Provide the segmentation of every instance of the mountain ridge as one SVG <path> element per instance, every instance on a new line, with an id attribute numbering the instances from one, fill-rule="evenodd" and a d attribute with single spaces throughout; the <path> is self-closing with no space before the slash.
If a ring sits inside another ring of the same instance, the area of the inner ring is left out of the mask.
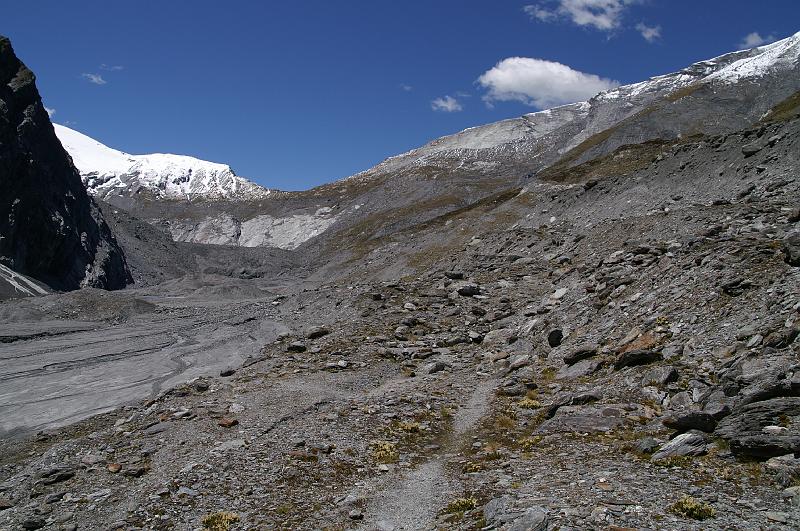
<path id="1" fill-rule="evenodd" d="M 727 53 L 713 58 L 702 60 L 680 70 L 601 92 L 586 101 L 571 103 L 492 123 L 470 127 L 456 133 L 437 138 L 420 147 L 388 158 L 377 165 L 347 178 L 352 179 L 369 174 L 380 169 L 396 169 L 403 166 L 407 159 L 419 158 L 411 163 L 429 163 L 437 157 L 445 157 L 461 150 L 472 152 L 497 148 L 542 137 L 578 118 L 588 116 L 598 104 L 646 96 L 652 93 L 657 98 L 686 88 L 694 83 L 713 82 L 737 82 L 743 79 L 760 77 L 778 65 L 784 68 L 796 67 L 800 54 L 800 32 L 791 36 L 767 45 Z M 560 149 L 560 153 L 565 153 L 587 138 L 607 128 L 610 124 L 601 122 L 576 135 Z"/>

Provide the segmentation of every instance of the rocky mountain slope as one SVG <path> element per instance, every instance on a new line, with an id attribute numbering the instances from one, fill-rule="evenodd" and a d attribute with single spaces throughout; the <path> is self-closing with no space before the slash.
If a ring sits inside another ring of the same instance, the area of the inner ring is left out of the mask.
<path id="1" fill-rule="evenodd" d="M 537 178 L 538 173 L 553 165 L 570 167 L 610 153 L 622 146 L 660 139 L 667 140 L 699 134 L 718 134 L 738 130 L 760 119 L 771 108 L 800 90 L 800 33 L 772 44 L 695 63 L 680 71 L 602 93 L 589 100 L 470 129 L 434 141 L 418 149 L 391 158 L 373 168 L 342 181 L 304 192 L 276 194 L 264 200 L 226 204 L 182 205 L 160 201 L 113 202 L 146 220 L 167 223 L 174 240 L 244 246 L 263 245 L 294 249 L 302 245 L 333 245 L 381 236 L 443 214 Z"/>
<path id="2" fill-rule="evenodd" d="M 247 280 L 207 274 L 136 292 L 80 292 L 0 306 L 0 315 L 15 315 L 4 353 L 27 356 L 29 367 L 52 365 L 52 337 L 39 335 L 60 325 L 58 341 L 67 353 L 103 339 L 90 359 L 93 385 L 81 390 L 102 399 L 100 383 L 130 366 L 160 390 L 141 403 L 133 398 L 147 386 L 114 385 L 114 392 L 132 401 L 104 413 L 70 426 L 6 441 L 0 455 L 0 525 L 94 529 L 259 529 L 263 528 L 422 529 L 793 529 L 800 515 L 800 385 L 800 298 L 800 180 L 800 99 L 775 109 L 782 118 L 728 133 L 632 146 L 385 238 L 358 262 L 341 261 L 317 274 L 292 277 L 291 268 Z M 0 376 L 28 398 L 0 400 L 5 427 L 39 425 L 49 415 L 87 416 L 79 401 L 63 401 L 60 409 L 41 408 L 42 399 L 55 400 L 51 385 L 80 368 L 67 362 L 57 370 L 16 373 L 10 364 Z M 239 370 L 225 365 L 239 360 L 243 351 L 251 356 Z M 91 323 L 71 323 L 76 311 Z"/>
<path id="3" fill-rule="evenodd" d="M 271 191 L 236 175 L 229 166 L 180 155 L 164 154 L 131 155 L 108 147 L 89 137 L 63 125 L 54 124 L 55 131 L 61 143 L 72 158 L 89 193 L 106 201 L 114 197 L 135 197 L 140 194 L 148 198 L 192 200 L 224 199 L 234 201 L 261 199 L 269 195 Z"/>
<path id="4" fill-rule="evenodd" d="M 4 272 L 0 275 L 0 292 L 5 296 L 22 296 L 37 293 L 36 282 L 14 281 L 13 274 L 21 274 L 59 290 L 70 290 L 88 286 L 115 289 L 124 287 L 130 279 L 123 254 L 105 222 L 98 206 L 88 197 L 77 172 L 56 137 L 35 85 L 34 75 L 15 55 L 8 38 L 0 37 L 0 263 Z"/>

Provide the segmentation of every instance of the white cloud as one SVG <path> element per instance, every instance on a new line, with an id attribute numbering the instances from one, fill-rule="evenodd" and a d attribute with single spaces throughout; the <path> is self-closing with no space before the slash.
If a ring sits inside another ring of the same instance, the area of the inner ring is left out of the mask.
<path id="1" fill-rule="evenodd" d="M 105 79 L 99 74 L 89 73 L 84 73 L 81 75 L 91 83 L 99 85 L 102 85 L 107 83 Z"/>
<path id="2" fill-rule="evenodd" d="M 56 114 L 56 110 L 52 108 L 49 108 L 45 106 L 44 108 L 46 111 L 48 115 L 48 117 L 52 118 L 53 115 Z"/>
<path id="3" fill-rule="evenodd" d="M 589 26 L 602 31 L 612 31 L 621 25 L 624 13 L 628 6 L 640 0 L 546 0 L 535 4 L 527 5 L 523 7 L 524 12 L 532 18 L 545 22 L 550 22 L 556 20 L 568 20 L 579 26 Z"/>
<path id="4" fill-rule="evenodd" d="M 101 64 L 100 67 L 101 70 L 110 71 L 120 71 L 124 69 L 124 67 L 120 65 L 111 65 Z"/>
<path id="5" fill-rule="evenodd" d="M 531 17 L 539 20 L 545 22 L 551 21 L 558 17 L 555 11 L 544 8 L 537 5 L 525 5 L 522 10 Z"/>
<path id="6" fill-rule="evenodd" d="M 414 91 L 413 90 L 413 86 L 406 84 L 401 84 L 400 87 L 403 91 L 408 92 Z"/>
<path id="7" fill-rule="evenodd" d="M 645 40 L 651 43 L 661 38 L 661 26 L 657 25 L 652 27 L 640 22 L 634 27 L 641 35 Z"/>
<path id="8" fill-rule="evenodd" d="M 431 103 L 431 107 L 434 111 L 449 112 L 455 112 L 462 111 L 463 107 L 459 101 L 451 96 L 447 95 L 446 96 L 434 99 Z"/>
<path id="9" fill-rule="evenodd" d="M 747 49 L 763 45 L 772 42 L 776 40 L 775 36 L 771 34 L 767 37 L 763 37 L 757 32 L 751 32 L 743 38 L 739 45 L 739 49 Z"/>
<path id="10" fill-rule="evenodd" d="M 488 91 L 483 98 L 490 105 L 495 101 L 518 101 L 542 109 L 573 102 L 585 100 L 602 91 L 619 86 L 617 81 L 578 71 L 560 63 L 539 59 L 520 57 L 512 57 L 500 61 L 497 65 L 480 76 L 478 83 Z"/>

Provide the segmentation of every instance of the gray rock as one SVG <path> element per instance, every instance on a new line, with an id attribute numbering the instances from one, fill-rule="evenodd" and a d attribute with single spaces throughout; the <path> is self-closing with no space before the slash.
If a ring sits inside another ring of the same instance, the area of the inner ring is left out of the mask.
<path id="1" fill-rule="evenodd" d="M 303 343 L 299 341 L 294 341 L 287 346 L 287 352 L 301 353 L 305 351 L 307 346 Z"/>
<path id="2" fill-rule="evenodd" d="M 195 490 L 191 488 L 184 486 L 180 486 L 177 492 L 177 496 L 196 497 L 200 494 Z"/>
<path id="3" fill-rule="evenodd" d="M 28 518 L 22 521 L 20 525 L 21 525 L 22 529 L 29 530 L 36 530 L 42 528 L 46 525 L 45 519 L 33 517 L 35 518 Z"/>
<path id="4" fill-rule="evenodd" d="M 782 433 L 764 433 L 764 428 L 780 424 L 782 419 L 800 416 L 800 397 L 782 397 L 746 404 L 736 408 L 731 414 L 719 422 L 714 434 L 729 441 L 732 454 L 758 458 L 766 458 L 779 456 L 800 451 L 800 430 L 793 425 L 790 430 Z"/>
<path id="5" fill-rule="evenodd" d="M 643 387 L 652 385 L 661 386 L 677 381 L 679 378 L 679 374 L 677 370 L 674 366 L 664 366 L 652 368 L 645 372 L 640 383 Z"/>
<path id="6" fill-rule="evenodd" d="M 87 499 L 94 502 L 108 498 L 112 494 L 112 490 L 109 488 L 105 488 L 107 489 L 102 489 L 91 493 L 87 495 Z"/>
<path id="7" fill-rule="evenodd" d="M 658 449 L 660 445 L 657 440 L 651 437 L 645 437 L 638 442 L 636 446 L 636 450 L 644 454 L 652 454 Z"/>
<path id="8" fill-rule="evenodd" d="M 323 337 L 331 332 L 325 327 L 321 326 L 317 326 L 310 328 L 306 335 L 308 339 L 315 339 Z"/>
<path id="9" fill-rule="evenodd" d="M 59 501 L 64 497 L 65 493 L 63 492 L 58 492 L 56 493 L 51 493 L 46 495 L 44 500 L 45 504 L 50 504 L 55 503 Z"/>
<path id="10" fill-rule="evenodd" d="M 70 479 L 75 476 L 75 472 L 73 469 L 66 467 L 61 466 L 57 467 L 53 467 L 42 472 L 40 475 L 44 484 L 49 485 L 65 481 Z"/>
<path id="11" fill-rule="evenodd" d="M 548 514 L 546 510 L 540 507 L 535 506 L 527 509 L 523 515 L 513 521 L 508 528 L 508 531 L 543 531 L 547 529 L 548 521 Z"/>
<path id="12" fill-rule="evenodd" d="M 484 521 L 488 524 L 496 524 L 507 511 L 510 500 L 509 496 L 502 496 L 504 497 L 494 498 L 487 503 L 483 508 Z"/>
<path id="13" fill-rule="evenodd" d="M 771 458 L 765 462 L 765 468 L 774 474 L 774 478 L 776 483 L 784 487 L 789 487 L 796 484 L 797 481 L 800 480 L 800 459 L 791 454 Z"/>
<path id="14" fill-rule="evenodd" d="M 467 283 L 469 284 L 464 284 L 457 288 L 457 293 L 460 295 L 465 297 L 479 295 L 481 292 L 480 287 L 476 284 Z"/>
<path id="15" fill-rule="evenodd" d="M 444 370 L 448 367 L 444 362 L 440 361 L 435 361 L 428 364 L 423 368 L 423 372 L 427 374 L 433 374 Z"/>
<path id="16" fill-rule="evenodd" d="M 706 453 L 708 440 L 706 436 L 700 432 L 693 431 L 681 434 L 676 437 L 662 446 L 657 452 L 652 455 L 651 460 L 656 461 L 675 456 L 698 456 Z"/>
<path id="17" fill-rule="evenodd" d="M 663 359 L 661 352 L 644 349 L 638 349 L 623 353 L 619 356 L 614 365 L 615 370 L 619 370 L 626 367 L 643 365 L 652 363 Z"/>
<path id="18" fill-rule="evenodd" d="M 736 297 L 742 295 L 746 290 L 750 289 L 753 285 L 751 281 L 743 278 L 737 278 L 721 284 L 721 288 L 723 293 L 732 297 Z"/>
<path id="19" fill-rule="evenodd" d="M 609 432 L 625 424 L 625 411 L 620 408 L 596 405 L 586 406 L 579 406 L 565 405 L 557 408 L 553 417 L 545 421 L 534 432 L 543 434 L 556 433 L 604 433 Z"/>
<path id="20" fill-rule="evenodd" d="M 731 399 L 725 395 L 724 390 L 716 389 L 704 399 L 705 404 L 703 408 L 703 411 L 710 414 L 718 421 L 728 415 L 731 410 Z"/>
<path id="21" fill-rule="evenodd" d="M 581 361 L 592 357 L 597 354 L 597 346 L 582 346 L 575 349 L 566 355 L 565 355 L 563 359 L 564 363 L 570 366 Z"/>
<path id="22" fill-rule="evenodd" d="M 602 366 L 602 361 L 594 359 L 585 359 L 572 365 L 568 365 L 560 369 L 556 375 L 556 379 L 571 379 L 588 376 L 595 373 Z"/>
<path id="23" fill-rule="evenodd" d="M 167 431 L 170 427 L 169 423 L 165 422 L 159 422 L 145 429 L 143 433 L 147 436 L 155 435 L 163 432 Z"/>
<path id="24" fill-rule="evenodd" d="M 528 387 L 524 384 L 520 382 L 513 382 L 506 384 L 502 385 L 498 388 L 497 393 L 502 396 L 507 396 L 512 397 L 525 395 L 528 391 Z"/>
<path id="25" fill-rule="evenodd" d="M 795 324 L 795 326 L 788 328 L 783 328 L 773 331 L 765 338 L 763 340 L 765 346 L 780 349 L 790 346 L 800 335 L 800 324 Z"/>
<path id="26" fill-rule="evenodd" d="M 582 393 L 578 393 L 572 396 L 570 402 L 571 405 L 584 405 L 596 402 L 601 400 L 602 396 L 601 392 L 597 390 L 593 390 Z"/>
<path id="27" fill-rule="evenodd" d="M 745 157 L 749 157 L 756 154 L 762 150 L 763 146 L 756 144 L 749 144 L 742 147 L 741 150 Z"/>
<path id="28" fill-rule="evenodd" d="M 681 432 L 692 430 L 697 430 L 709 433 L 715 430 L 717 422 L 713 415 L 707 412 L 698 412 L 694 411 L 686 413 L 679 414 L 665 418 L 662 422 L 668 428 Z"/>
<path id="29" fill-rule="evenodd" d="M 529 355 L 525 354 L 526 355 L 521 355 L 514 358 L 509 365 L 509 371 L 513 371 L 521 368 L 526 366 L 530 364 L 530 359 Z"/>

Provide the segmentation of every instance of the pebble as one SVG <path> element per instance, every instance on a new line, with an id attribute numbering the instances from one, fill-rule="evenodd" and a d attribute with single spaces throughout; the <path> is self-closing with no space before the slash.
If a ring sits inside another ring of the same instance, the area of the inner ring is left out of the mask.
<path id="1" fill-rule="evenodd" d="M 550 298 L 554 300 L 558 300 L 562 298 L 569 292 L 568 288 L 563 287 L 558 289 L 552 294 L 551 294 Z"/>

